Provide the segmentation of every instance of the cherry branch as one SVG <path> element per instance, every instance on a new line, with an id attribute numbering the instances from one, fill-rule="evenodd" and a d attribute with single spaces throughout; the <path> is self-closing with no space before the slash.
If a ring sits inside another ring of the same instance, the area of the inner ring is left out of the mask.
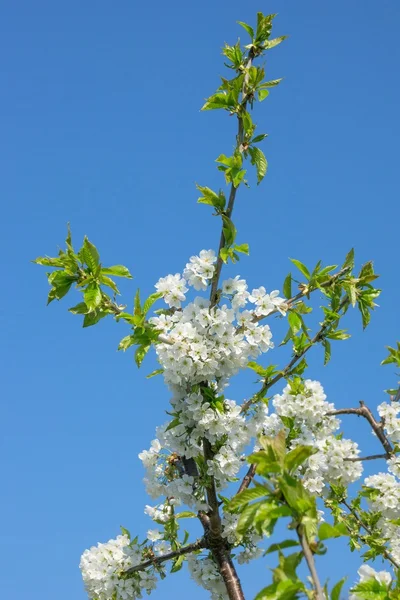
<path id="1" fill-rule="evenodd" d="M 394 454 L 394 450 L 390 442 L 384 433 L 384 425 L 383 421 L 377 421 L 374 416 L 371 410 L 367 407 L 363 401 L 360 401 L 360 408 L 348 408 L 340 409 L 328 412 L 326 416 L 334 416 L 344 414 L 352 414 L 363 417 L 368 421 L 377 437 L 381 443 L 386 453 L 389 457 Z"/>
<path id="2" fill-rule="evenodd" d="M 315 600 L 327 600 L 325 595 L 319 579 L 315 564 L 314 557 L 309 545 L 303 525 L 299 525 L 296 530 L 302 549 L 308 567 L 310 572 L 315 592 Z"/>
<path id="3" fill-rule="evenodd" d="M 288 308 L 292 308 L 296 303 L 306 296 L 307 296 L 321 288 L 327 288 L 331 286 L 336 283 L 339 279 L 351 269 L 350 267 L 344 267 L 339 271 L 335 274 L 331 276 L 329 280 L 321 284 L 310 289 L 307 285 L 301 284 L 304 287 L 301 291 L 286 301 L 285 303 Z M 268 315 L 258 316 L 254 316 L 253 322 L 259 322 L 275 314 L 279 313 L 279 310 L 276 308 L 271 311 Z"/>
<path id="4" fill-rule="evenodd" d="M 173 559 L 190 553 L 195 552 L 201 549 L 206 548 L 206 542 L 204 538 L 202 538 L 191 544 L 185 546 L 175 551 L 156 557 L 150 559 L 128 569 L 123 573 L 126 575 L 140 571 L 144 570 L 149 567 L 153 566 L 157 566 L 165 562 Z"/>
<path id="5" fill-rule="evenodd" d="M 336 322 L 324 321 L 321 327 L 315 335 L 310 341 L 308 345 L 299 352 L 295 353 L 293 357 L 282 371 L 281 371 L 271 379 L 265 379 L 261 389 L 253 396 L 242 405 L 241 412 L 246 413 L 250 406 L 256 402 L 274 385 L 283 378 L 289 377 L 293 368 L 316 343 L 322 342 L 328 333 L 329 328 L 333 326 Z M 348 304 L 348 296 L 346 295 L 342 301 L 338 309 L 338 313 Z"/>
<path id="6" fill-rule="evenodd" d="M 344 458 L 344 461 L 352 462 L 365 461 L 373 460 L 378 459 L 389 459 L 391 455 L 386 453 L 384 454 L 378 454 L 361 457 Z"/>
<path id="7" fill-rule="evenodd" d="M 225 237 L 222 227 L 220 238 L 216 266 L 211 285 L 210 299 L 211 307 L 217 303 L 218 297 L 218 288 L 223 262 L 221 255 L 221 251 L 225 244 Z M 244 111 L 246 110 L 248 101 L 246 95 L 246 90 L 248 82 L 248 69 L 250 69 L 254 57 L 253 50 L 250 49 L 244 69 L 245 74 L 242 89 L 242 101 L 241 105 Z M 238 188 L 237 188 L 232 181 L 228 203 L 225 214 L 230 220 L 232 214 Z M 237 149 L 242 153 L 243 151 L 243 143 L 244 131 L 242 118 L 238 115 Z"/>
<path id="8" fill-rule="evenodd" d="M 343 499 L 341 502 L 349 511 L 354 518 L 359 527 L 364 529 L 369 535 L 373 535 L 373 531 L 363 521 L 354 508 Z M 399 563 L 395 560 L 385 548 L 382 548 L 382 555 L 390 562 L 391 562 L 396 569 L 399 569 L 400 567 Z"/>

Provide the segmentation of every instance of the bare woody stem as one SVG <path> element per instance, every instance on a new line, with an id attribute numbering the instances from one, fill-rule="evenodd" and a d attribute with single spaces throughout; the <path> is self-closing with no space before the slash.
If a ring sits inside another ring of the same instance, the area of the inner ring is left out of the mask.
<path id="1" fill-rule="evenodd" d="M 180 556 L 195 552 L 201 549 L 206 548 L 206 542 L 204 538 L 202 538 L 191 544 L 185 546 L 177 550 L 164 555 L 152 558 L 128 569 L 123 573 L 128 574 L 138 572 L 144 570 L 149 567 L 153 566 L 157 566 L 167 561 L 171 560 Z"/>
<path id="2" fill-rule="evenodd" d="M 302 525 L 301 524 L 296 529 L 297 533 L 303 552 L 306 561 L 310 572 L 314 588 L 315 594 L 315 600 L 327 600 L 325 595 L 319 579 L 315 564 L 314 557 L 307 540 L 306 534 Z"/>
<path id="3" fill-rule="evenodd" d="M 387 457 L 393 455 L 394 451 L 393 447 L 384 433 L 384 426 L 382 421 L 377 421 L 374 416 L 371 410 L 367 407 L 363 401 L 360 401 L 360 408 L 348 408 L 335 410 L 328 413 L 327 412 L 327 416 L 334 416 L 344 414 L 352 414 L 363 417 L 368 421 L 377 437 L 381 443 L 386 453 Z"/>

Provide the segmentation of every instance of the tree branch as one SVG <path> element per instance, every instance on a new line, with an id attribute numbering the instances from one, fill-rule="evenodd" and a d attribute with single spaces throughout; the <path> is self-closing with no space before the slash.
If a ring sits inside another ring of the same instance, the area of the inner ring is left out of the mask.
<path id="1" fill-rule="evenodd" d="M 303 290 L 298 293 L 291 298 L 287 300 L 286 304 L 288 308 L 290 308 L 303 298 L 316 291 L 321 288 L 327 288 L 337 282 L 340 277 L 349 271 L 351 267 L 345 267 L 332 276 L 329 280 L 323 283 L 318 287 L 313 288 L 309 289 L 305 285 Z M 259 322 L 279 312 L 279 309 L 273 309 L 268 315 L 262 316 L 256 316 L 253 318 L 253 322 Z"/>
<path id="2" fill-rule="evenodd" d="M 245 414 L 252 404 L 265 395 L 266 391 L 274 385 L 280 380 L 290 375 L 290 372 L 299 360 L 303 358 L 306 353 L 317 343 L 323 341 L 328 329 L 335 323 L 333 322 L 326 322 L 324 321 L 321 327 L 310 341 L 308 346 L 306 346 L 300 353 L 295 353 L 293 357 L 283 370 L 279 372 L 276 376 L 271 379 L 266 379 L 263 384 L 259 392 L 253 396 L 242 405 L 241 412 Z M 342 301 L 338 309 L 338 314 L 344 307 L 348 300 L 347 295 Z"/>
<path id="3" fill-rule="evenodd" d="M 344 461 L 355 462 L 362 461 L 366 461 L 378 459 L 389 459 L 391 455 L 387 454 L 378 454 L 374 455 L 371 455 L 363 457 L 344 458 Z"/>
<path id="4" fill-rule="evenodd" d="M 210 299 L 211 307 L 215 305 L 217 301 L 219 280 L 222 268 L 223 262 L 220 254 L 221 250 L 225 245 L 225 237 L 222 229 L 220 237 L 216 266 L 211 285 Z M 242 107 L 245 111 L 247 107 L 246 91 L 248 80 L 248 69 L 251 67 L 254 56 L 252 49 L 249 52 L 245 67 L 245 73 L 242 90 Z M 226 216 L 230 219 L 233 211 L 235 199 L 237 193 L 237 189 L 232 183 L 227 207 L 225 213 Z M 243 122 L 240 116 L 238 115 L 237 149 L 241 152 L 243 152 L 242 146 L 244 130 L 243 129 Z"/>
<path id="5" fill-rule="evenodd" d="M 355 509 L 352 508 L 350 504 L 348 504 L 346 500 L 342 500 L 341 502 L 349 511 L 352 516 L 353 516 L 359 527 L 364 529 L 369 535 L 373 535 L 373 531 L 365 524 L 358 514 Z M 400 569 L 400 565 L 397 562 L 384 547 L 382 553 L 385 558 L 390 562 L 391 562 L 396 569 Z"/>
<path id="6" fill-rule="evenodd" d="M 328 412 L 326 416 L 334 416 L 342 414 L 352 414 L 363 417 L 368 421 L 377 437 L 381 443 L 387 455 L 391 456 L 395 452 L 391 444 L 386 436 L 383 431 L 383 422 L 381 421 L 378 422 L 369 408 L 365 404 L 363 401 L 360 401 L 360 408 L 350 408 L 340 409 Z"/>
<path id="7" fill-rule="evenodd" d="M 326 598 L 317 573 L 313 554 L 310 548 L 303 526 L 300 524 L 296 529 L 297 533 L 303 552 L 305 558 L 311 575 L 315 592 L 315 600 L 326 600 Z"/>
<path id="8" fill-rule="evenodd" d="M 204 538 L 200 538 L 195 542 L 170 553 L 161 556 L 155 557 L 137 565 L 130 568 L 125 571 L 124 574 L 129 574 L 144 570 L 149 567 L 159 565 L 167 561 L 171 560 L 180 556 L 188 554 L 196 551 L 206 547 L 206 542 Z"/>

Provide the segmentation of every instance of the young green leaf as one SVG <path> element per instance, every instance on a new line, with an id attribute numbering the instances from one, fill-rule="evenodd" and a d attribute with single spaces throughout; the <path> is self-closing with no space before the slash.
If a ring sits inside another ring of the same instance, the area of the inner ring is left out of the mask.
<path id="1" fill-rule="evenodd" d="M 310 278 L 310 273 L 306 266 L 298 260 L 296 259 L 290 259 L 291 261 L 300 271 L 306 278 L 308 281 Z"/>
<path id="2" fill-rule="evenodd" d="M 91 313 L 93 311 L 101 304 L 102 298 L 102 294 L 99 286 L 95 283 L 89 283 L 83 293 L 85 303 Z"/>
<path id="3" fill-rule="evenodd" d="M 251 164 L 256 165 L 257 176 L 257 180 L 258 184 L 260 183 L 266 174 L 268 164 L 265 156 L 261 149 L 257 147 L 250 147 L 249 151 L 251 158 Z"/>
<path id="4" fill-rule="evenodd" d="M 129 271 L 125 266 L 121 265 L 113 265 L 115 266 L 108 267 L 104 267 L 101 269 L 101 273 L 105 275 L 109 275 L 121 277 L 126 278 L 132 278 L 132 276 Z"/>

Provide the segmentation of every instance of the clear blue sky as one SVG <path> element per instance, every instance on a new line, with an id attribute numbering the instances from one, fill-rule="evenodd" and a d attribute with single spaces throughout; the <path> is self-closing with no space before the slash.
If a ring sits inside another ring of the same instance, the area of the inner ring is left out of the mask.
<path id="1" fill-rule="evenodd" d="M 271 134 L 264 146 L 271 167 L 263 185 L 240 193 L 235 216 L 241 242 L 250 242 L 252 258 L 241 261 L 238 272 L 254 286 L 280 287 L 289 267 L 288 256 L 313 264 L 321 257 L 326 264 L 336 263 L 354 244 L 359 262 L 374 259 L 383 292 L 369 330 L 363 334 L 358 315 L 346 320 L 355 337 L 334 346 L 332 363 L 323 370 L 320 350 L 314 352 L 308 376 L 322 380 L 331 401 L 340 406 L 355 405 L 360 398 L 375 406 L 385 398 L 382 390 L 397 381 L 389 368 L 379 367 L 387 345 L 399 338 L 399 182 L 398 178 L 399 92 L 398 0 L 347 2 L 298 1 L 252 2 L 116 2 L 95 1 L 60 3 L 24 0 L 2 3 L 0 10 L 1 141 L 0 146 L 2 217 L 2 384 L 0 535 L 1 595 L 8 600 L 84 600 L 78 564 L 85 547 L 117 535 L 120 523 L 143 536 L 150 523 L 142 512 L 147 500 L 141 481 L 143 474 L 137 455 L 152 439 L 155 426 L 164 421 L 169 396 L 159 379 L 144 380 L 155 364 L 152 358 L 138 372 L 129 353 L 116 353 L 117 343 L 128 331 L 111 321 L 83 331 L 79 319 L 66 312 L 76 298 L 46 307 L 47 284 L 44 269 L 28 262 L 39 255 L 52 254 L 64 239 L 67 220 L 71 222 L 76 243 L 86 234 L 99 247 L 105 264 L 125 263 L 136 278 L 121 285 L 129 304 L 137 285 L 147 294 L 160 276 L 182 269 L 189 255 L 216 245 L 219 233 L 207 207 L 196 206 L 195 182 L 217 188 L 221 180 L 213 162 L 218 153 L 231 151 L 234 123 L 224 113 L 199 113 L 204 98 L 215 90 L 223 70 L 220 47 L 242 33 L 235 20 L 253 21 L 257 10 L 281 13 L 275 22 L 276 35 L 289 34 L 289 40 L 269 54 L 268 75 L 286 79 L 256 111 L 259 130 Z M 348 572 L 352 580 L 360 559 L 335 543 L 319 563 L 322 575 L 335 581 Z M 188 576 L 182 573 L 166 579 L 153 596 L 154 600 L 208 597 L 199 587 L 187 588 Z M 267 560 L 240 571 L 249 600 L 268 580 Z M 365 449 L 378 449 L 364 422 L 348 420 L 345 432 L 364 442 Z M 239 401 L 254 390 L 247 380 L 232 387 L 231 396 Z M 277 341 L 282 329 L 273 323 Z"/>

